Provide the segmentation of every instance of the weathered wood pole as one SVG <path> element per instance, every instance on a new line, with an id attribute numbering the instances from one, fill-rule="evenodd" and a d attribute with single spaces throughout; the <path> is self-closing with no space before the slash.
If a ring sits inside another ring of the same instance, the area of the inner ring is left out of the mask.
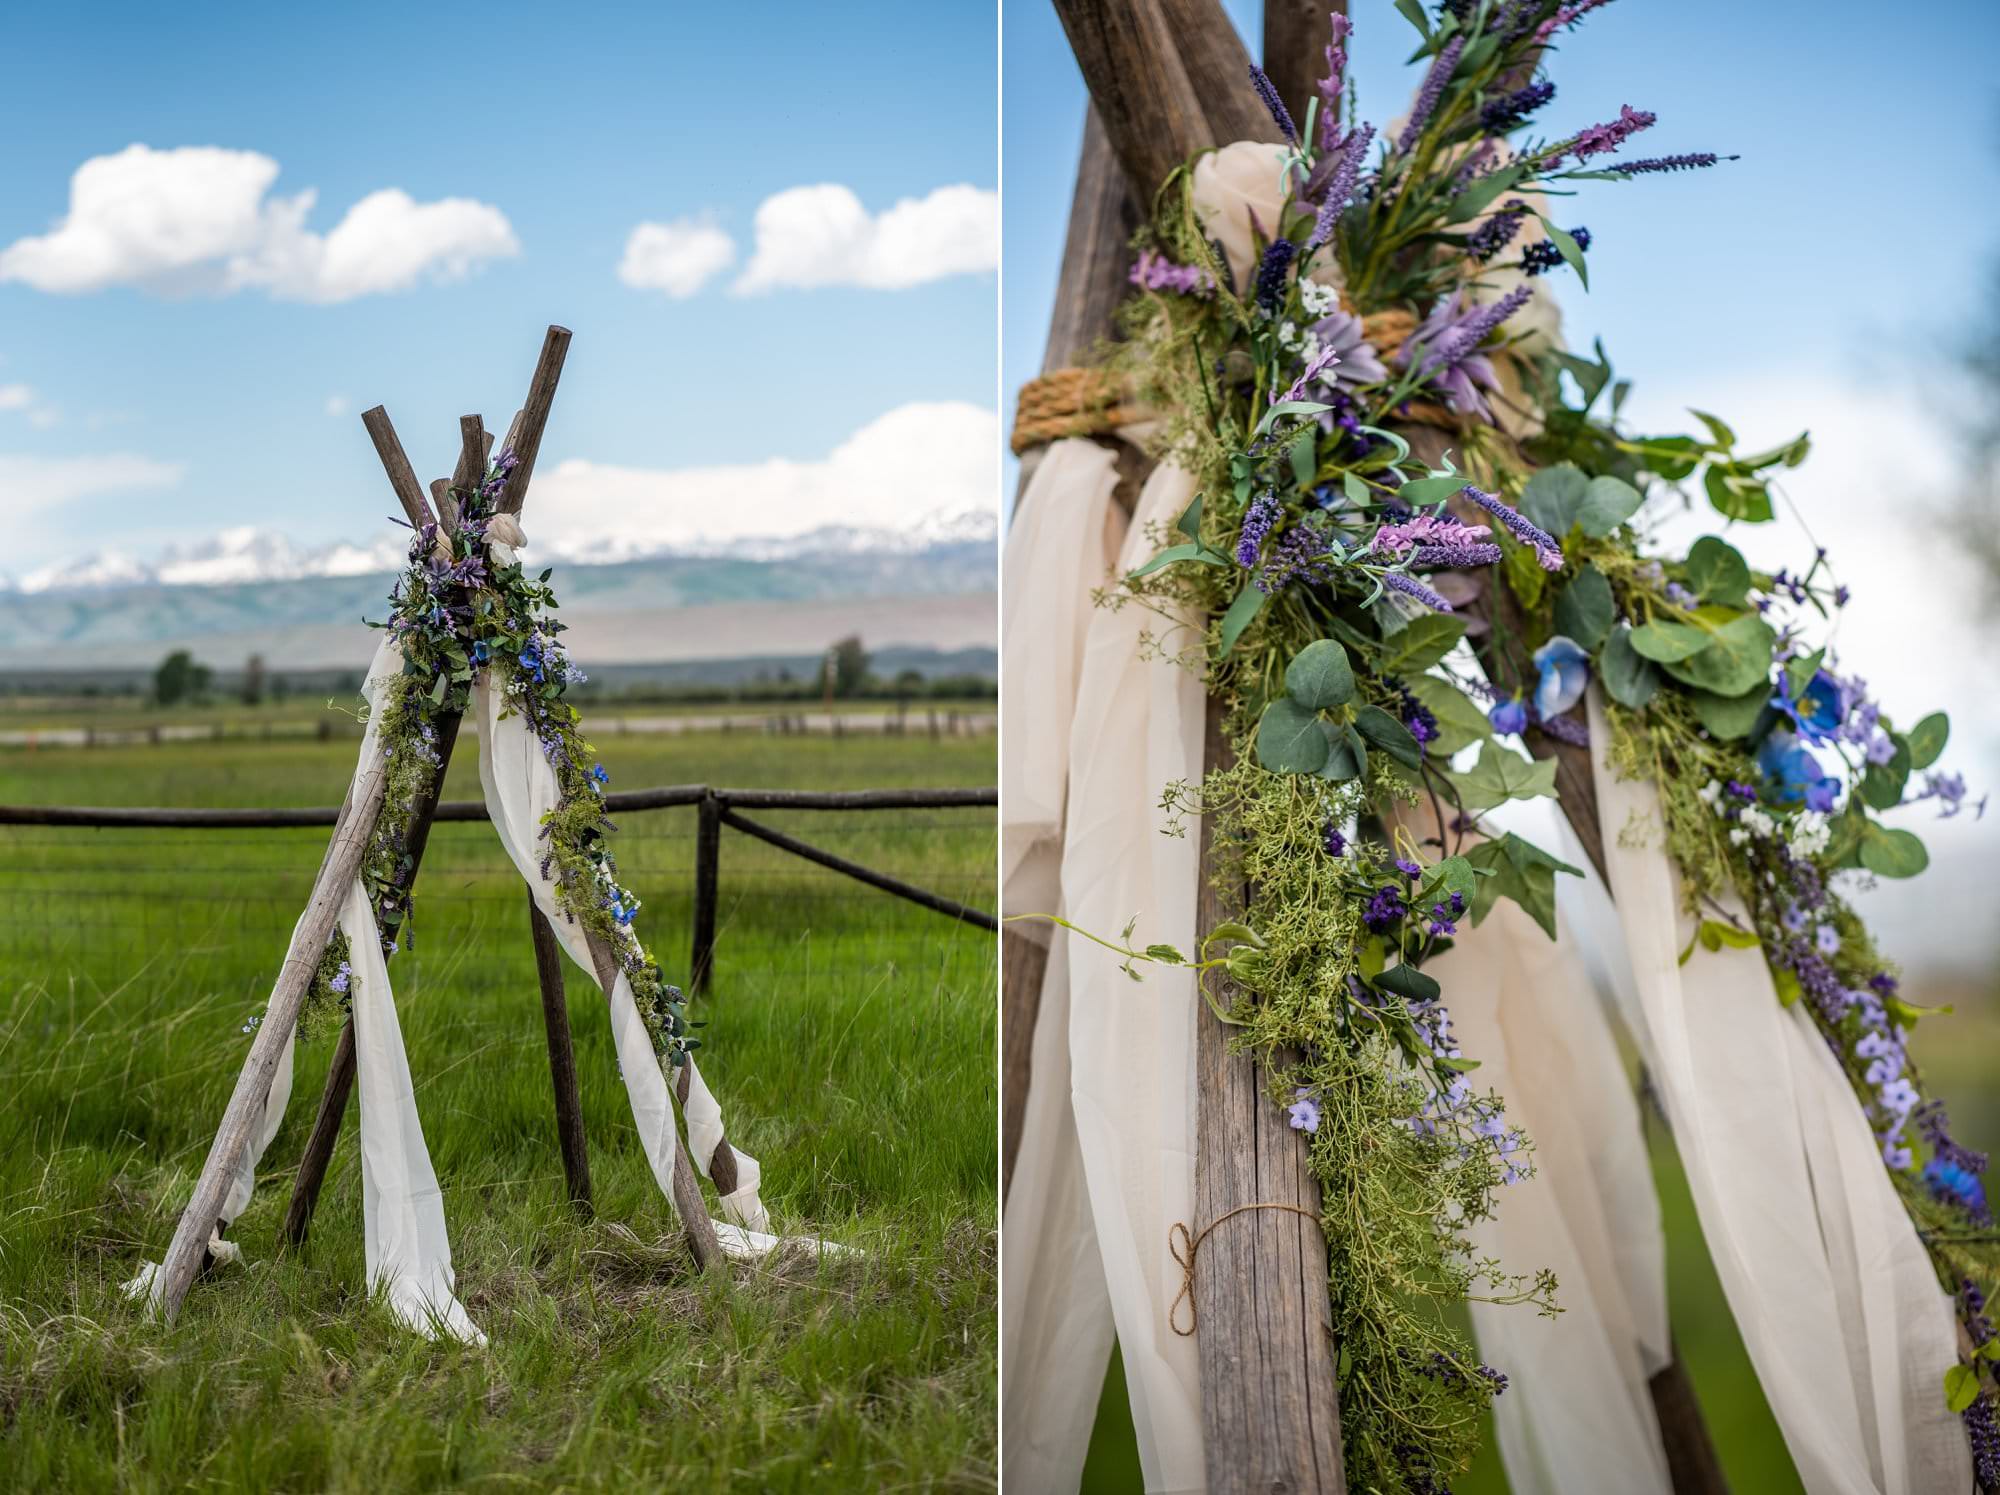
<path id="1" fill-rule="evenodd" d="M 1310 1174 L 1305 1134 L 1292 1130 L 1267 1093 L 1269 1073 L 1249 1055 L 1230 1053 L 1229 1029 L 1200 1000 L 1196 1049 L 1197 1143 L 1193 1232 L 1210 1231 L 1195 1251 L 1193 1275 L 1207 1479 L 1210 1495 L 1266 1495 L 1270 1492 L 1345 1492 L 1335 1343 L 1327 1283 L 1328 1255 L 1320 1224 L 1320 1188 Z M 1210 820 L 1203 817 L 1200 847 L 1204 880 L 1198 896 L 1198 931 L 1242 916 L 1249 889 L 1224 884 Z M 1211 697 L 1207 709 L 1205 757 L 1210 768 L 1226 768 L 1235 757 L 1223 730 L 1221 704 Z M 1227 1005 L 1236 993 L 1226 979 L 1218 982 L 1217 999 Z"/>
<path id="2" fill-rule="evenodd" d="M 365 856 L 384 801 L 386 778 L 382 764 L 366 765 L 356 776 L 345 813 L 333 836 L 302 919 L 293 936 L 263 1018 L 193 1192 L 160 1269 L 158 1286 L 160 1311 L 171 1324 L 206 1254 L 206 1243 L 219 1220 L 223 1199 L 267 1100 L 276 1066 L 297 1024 L 303 1001 L 335 924 L 339 910 Z"/>
<path id="3" fill-rule="evenodd" d="M 711 984 L 718 898 L 719 864 L 723 803 L 712 791 L 705 790 L 697 806 L 697 813 L 690 963 L 690 990 L 695 994 L 706 994 Z"/>
<path id="4" fill-rule="evenodd" d="M 553 929 L 536 902 L 533 888 L 528 888 L 528 909 L 547 1039 L 558 1135 L 570 1202 L 581 1216 L 588 1218 L 594 1210 L 587 1147 L 568 1010 L 565 995 L 561 952 Z"/>

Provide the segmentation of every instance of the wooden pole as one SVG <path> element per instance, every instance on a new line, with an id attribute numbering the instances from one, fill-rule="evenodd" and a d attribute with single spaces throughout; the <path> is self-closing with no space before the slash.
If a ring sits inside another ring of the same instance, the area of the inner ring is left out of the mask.
<path id="1" fill-rule="evenodd" d="M 503 490 L 500 507 L 506 513 L 519 514 L 523 506 L 571 338 L 570 330 L 553 324 L 548 329 L 532 376 L 527 399 L 509 434 L 509 444 L 517 463 Z"/>
<path id="2" fill-rule="evenodd" d="M 1149 193 L 1197 151 L 1221 143 L 1221 136 L 1212 128 L 1184 63 L 1180 46 L 1159 0 L 1055 0 L 1055 5 L 1114 154 L 1127 180 Z"/>
<path id="3" fill-rule="evenodd" d="M 1306 1137 L 1291 1129 L 1266 1092 L 1270 1075 L 1249 1055 L 1231 1052 L 1229 1032 L 1205 1001 L 1197 1001 L 1195 1206 L 1192 1232 L 1208 1232 L 1194 1252 L 1194 1289 L 1208 1491 L 1213 1495 L 1346 1491 L 1336 1377 L 1337 1353 L 1327 1289 L 1327 1251 L 1320 1227 L 1320 1191 L 1308 1168 Z M 1203 817 L 1200 848 L 1203 872 L 1196 927 L 1202 931 L 1242 916 L 1249 890 L 1219 885 L 1212 823 Z M 1209 769 L 1227 768 L 1235 757 L 1222 728 L 1222 706 L 1211 697 L 1206 711 L 1205 758 Z M 1217 999 L 1227 1006 L 1237 994 L 1226 980 L 1218 982 Z"/>
<path id="4" fill-rule="evenodd" d="M 361 419 L 412 527 L 419 530 L 433 517 L 406 453 L 384 407 L 379 405 L 363 413 Z"/>
<path id="5" fill-rule="evenodd" d="M 547 1038 L 558 1135 L 570 1201 L 580 1215 L 587 1219 L 594 1210 L 587 1147 L 564 983 L 561 953 L 553 929 L 536 902 L 533 888 L 528 888 L 528 908 Z"/>
<path id="6" fill-rule="evenodd" d="M 723 801 L 711 792 L 704 792 L 698 804 L 690 962 L 690 991 L 695 994 L 706 994 L 711 985 L 718 896 L 719 858 Z"/>
<path id="7" fill-rule="evenodd" d="M 1301 130 L 1305 128 L 1307 106 L 1316 93 L 1318 80 L 1324 76 L 1324 50 L 1331 38 L 1329 18 L 1332 13 L 1348 14 L 1348 0 L 1263 0 L 1262 47 L 1263 67 Z"/>
<path id="8" fill-rule="evenodd" d="M 302 919 L 293 936 L 267 1008 L 191 1197 L 158 1274 L 159 1309 L 171 1324 L 206 1254 L 206 1242 L 219 1220 L 223 1199 L 267 1100 L 275 1068 L 296 1026 L 303 1001 L 335 924 L 338 913 L 365 856 L 383 805 L 387 781 L 382 764 L 365 765 L 357 774 L 350 796 L 351 808 L 333 836 Z"/>

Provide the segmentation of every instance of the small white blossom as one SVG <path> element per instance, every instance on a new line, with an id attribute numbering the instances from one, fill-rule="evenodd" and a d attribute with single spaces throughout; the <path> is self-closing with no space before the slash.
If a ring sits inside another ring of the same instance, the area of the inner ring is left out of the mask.
<path id="1" fill-rule="evenodd" d="M 1317 318 L 1328 315 L 1337 307 L 1339 294 L 1336 288 L 1303 278 L 1299 283 L 1300 298 L 1305 310 L 1311 316 Z"/>

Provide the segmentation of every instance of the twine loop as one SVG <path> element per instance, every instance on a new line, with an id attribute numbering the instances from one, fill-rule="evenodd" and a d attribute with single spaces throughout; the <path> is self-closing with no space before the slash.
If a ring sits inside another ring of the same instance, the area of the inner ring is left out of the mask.
<path id="1" fill-rule="evenodd" d="M 1237 1206 L 1214 1219 L 1197 1234 L 1192 1234 L 1184 1222 L 1175 1221 L 1168 1231 L 1170 1251 L 1183 1273 L 1181 1287 L 1169 1309 L 1169 1325 L 1179 1337 L 1192 1337 L 1196 1331 L 1195 1264 L 1200 1246 L 1218 1226 L 1235 1216 L 1258 1210 L 1281 1210 L 1299 1215 L 1324 1228 L 1319 1214 L 1296 1205 L 1282 1202 L 1255 1202 Z M 1183 1330 L 1178 1323 L 1178 1311 L 1184 1300 L 1189 1308 L 1189 1326 Z"/>

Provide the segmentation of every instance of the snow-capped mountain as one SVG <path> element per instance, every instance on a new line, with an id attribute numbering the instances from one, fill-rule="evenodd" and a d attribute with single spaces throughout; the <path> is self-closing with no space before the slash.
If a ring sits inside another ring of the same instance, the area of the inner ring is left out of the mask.
<path id="1" fill-rule="evenodd" d="M 243 525 L 224 530 L 206 541 L 169 547 L 150 563 L 119 550 L 107 550 L 28 572 L 17 580 L 0 574 L 0 592 L 27 594 L 104 591 L 137 586 L 211 586 L 390 573 L 404 565 L 409 532 L 389 530 L 362 545 L 346 541 L 308 548 L 275 531 Z M 996 512 L 975 509 L 954 513 L 938 511 L 900 529 L 828 526 L 801 534 L 673 544 L 648 544 L 617 540 L 528 546 L 527 558 L 581 565 L 604 565 L 676 557 L 704 557 L 778 562 L 810 556 L 909 556 L 940 547 L 996 544 L 999 526 Z"/>

